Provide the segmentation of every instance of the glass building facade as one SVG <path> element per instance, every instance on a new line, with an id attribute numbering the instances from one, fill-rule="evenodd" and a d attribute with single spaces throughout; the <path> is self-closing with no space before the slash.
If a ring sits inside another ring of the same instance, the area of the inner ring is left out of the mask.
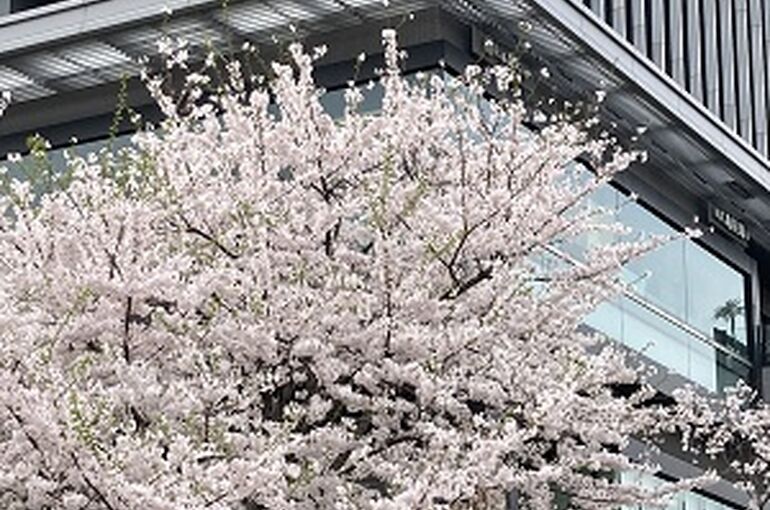
<path id="1" fill-rule="evenodd" d="M 748 380 L 750 369 L 747 323 L 747 276 L 702 246 L 697 240 L 685 236 L 655 213 L 613 186 L 607 185 L 596 191 L 588 200 L 590 206 L 604 210 L 603 221 L 623 224 L 629 231 L 623 234 L 612 234 L 602 231 L 588 233 L 564 246 L 566 252 L 579 259 L 584 251 L 592 246 L 618 240 L 636 240 L 651 236 L 671 236 L 672 240 L 625 265 L 619 277 L 628 287 L 622 295 L 600 306 L 587 320 L 588 325 L 709 390 L 719 391 L 741 379 Z M 576 164 L 576 171 L 586 173 L 586 169 Z"/>
<path id="2" fill-rule="evenodd" d="M 623 507 L 623 510 L 735 510 L 736 506 L 732 506 L 701 493 L 690 491 L 682 491 L 672 496 L 665 507 L 654 507 L 638 505 L 628 505 Z M 627 472 L 619 474 L 618 478 L 621 483 L 653 489 L 662 484 L 663 480 L 657 477 L 637 472 Z"/>

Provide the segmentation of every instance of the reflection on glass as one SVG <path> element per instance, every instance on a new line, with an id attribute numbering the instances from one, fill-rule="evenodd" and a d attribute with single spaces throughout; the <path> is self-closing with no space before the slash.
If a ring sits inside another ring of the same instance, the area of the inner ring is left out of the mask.
<path id="1" fill-rule="evenodd" d="M 626 264 L 619 275 L 638 299 L 620 298 L 600 306 L 586 321 L 589 325 L 709 389 L 718 390 L 747 376 L 748 369 L 742 361 L 720 352 L 703 338 L 709 338 L 739 356 L 747 356 L 747 322 L 745 310 L 745 276 L 690 239 L 678 238 Z M 590 247 L 618 240 L 639 240 L 651 235 L 671 236 L 677 233 L 674 229 L 650 211 L 610 186 L 603 186 L 586 199 L 586 206 L 603 208 L 606 212 L 599 222 L 618 222 L 630 230 L 621 236 L 599 231 L 586 233 L 568 241 L 561 248 L 579 260 Z M 587 168 L 575 163 L 572 167 L 576 182 L 587 174 Z M 653 305 L 647 308 L 636 301 Z"/>
<path id="2" fill-rule="evenodd" d="M 641 296 L 675 316 L 683 320 L 687 321 L 686 296 L 686 278 L 684 258 L 684 246 L 687 241 L 682 238 L 668 243 L 637 259 L 630 261 L 624 268 L 623 275 L 625 282 L 631 285 L 632 289 Z M 636 230 L 636 226 L 629 222 L 627 224 Z M 635 209 L 639 209 L 638 205 L 633 204 Z"/>
<path id="3" fill-rule="evenodd" d="M 115 152 L 132 145 L 132 137 L 134 133 L 127 133 L 111 139 L 103 139 L 92 141 L 73 144 L 71 146 L 47 150 L 45 154 L 47 161 L 54 173 L 58 173 L 64 171 L 66 167 L 65 151 L 68 151 L 71 155 L 85 156 L 91 153 L 99 153 L 100 150 L 108 148 Z M 31 155 L 26 155 L 20 161 L 0 160 L 0 166 L 5 167 L 10 177 L 17 178 L 24 178 L 26 173 L 24 166 L 34 164 L 30 161 Z"/>
<path id="4" fill-rule="evenodd" d="M 718 391 L 722 386 L 719 373 L 724 356 L 718 358 L 716 349 L 625 295 L 599 306 L 586 320 L 587 325 L 636 351 L 640 352 L 650 359 L 712 391 Z"/>
<path id="5" fill-rule="evenodd" d="M 737 272 L 694 243 L 689 243 L 686 247 L 687 284 L 688 296 L 688 321 L 700 330 L 711 334 L 713 338 L 733 351 L 746 355 L 746 324 L 744 296 L 744 282 Z"/>
<path id="6" fill-rule="evenodd" d="M 733 507 L 727 505 L 702 494 L 689 491 L 683 491 L 672 496 L 667 505 L 662 509 L 667 510 L 733 510 Z M 663 481 L 658 477 L 638 472 L 623 472 L 618 475 L 619 483 L 627 485 L 633 485 L 653 489 L 661 485 Z M 622 507 L 625 510 L 661 510 L 660 507 L 656 507 L 641 505 L 626 505 Z"/>
<path id="7" fill-rule="evenodd" d="M 325 111 L 332 117 L 336 119 L 342 118 L 344 114 L 346 106 L 345 95 L 347 89 L 336 89 L 327 92 L 321 97 L 320 101 Z M 359 113 L 371 113 L 376 112 L 381 109 L 384 95 L 384 89 L 379 82 L 370 88 L 366 86 L 360 87 L 363 97 L 363 101 L 359 106 Z"/>

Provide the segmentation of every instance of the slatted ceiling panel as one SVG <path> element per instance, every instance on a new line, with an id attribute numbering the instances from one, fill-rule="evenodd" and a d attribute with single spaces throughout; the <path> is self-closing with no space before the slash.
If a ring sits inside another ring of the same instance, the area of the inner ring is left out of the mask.
<path id="1" fill-rule="evenodd" d="M 456 15 L 465 20 L 471 25 L 478 24 L 502 34 L 510 35 L 509 30 L 510 24 L 501 25 L 498 20 L 491 17 L 480 9 L 476 4 L 469 0 L 442 0 L 442 6 L 448 13 Z M 508 40 L 503 35 L 500 40 Z M 345 0 L 337 0 L 343 4 Z"/>
<path id="2" fill-rule="evenodd" d="M 630 91 L 622 91 L 611 95 L 607 102 L 616 113 L 622 114 L 623 117 L 634 120 L 637 124 L 634 128 L 639 127 L 643 127 L 647 128 L 649 133 L 653 134 L 664 129 L 670 128 L 670 122 L 666 120 L 665 116 L 654 106 L 640 99 L 640 96 Z"/>
<path id="3" fill-rule="evenodd" d="M 340 0 L 340 2 L 350 7 L 354 8 L 356 12 L 367 17 L 381 18 L 394 16 L 405 15 L 429 6 L 435 5 L 436 1 L 422 0 L 389 0 L 388 9 L 383 9 L 383 4 L 382 0 L 375 1 L 369 0 Z M 474 2 L 466 2 L 471 4 Z"/>
<path id="4" fill-rule="evenodd" d="M 526 26 L 527 21 L 537 14 L 530 0 L 484 0 L 480 2 L 476 0 L 441 0 L 441 5 L 450 11 L 458 14 L 464 19 L 472 23 L 477 23 L 490 29 L 503 41 L 514 42 L 518 41 L 521 36 L 523 30 L 522 26 Z"/>
<path id="5" fill-rule="evenodd" d="M 679 163 L 683 165 L 686 169 L 691 170 L 698 168 L 702 165 L 708 165 L 711 160 L 711 154 L 707 153 L 705 147 L 698 144 L 692 136 L 688 133 L 678 129 L 665 129 L 655 133 L 658 142 L 667 147 L 676 147 L 676 158 Z"/>
<path id="6" fill-rule="evenodd" d="M 440 4 L 451 12 L 457 12 L 462 18 L 471 22 L 475 22 L 492 29 L 502 40 L 510 42 L 516 41 L 522 31 L 522 24 L 533 17 L 536 12 L 530 0 L 481 0 L 441 0 Z M 344 0 L 345 3 L 349 3 L 353 0 Z"/>
<path id="7" fill-rule="evenodd" d="M 133 61 L 137 61 L 143 57 L 156 55 L 158 51 L 158 41 L 166 35 L 186 40 L 193 50 L 206 48 L 210 45 L 222 47 L 227 39 L 227 35 L 216 27 L 212 26 L 208 20 L 190 18 L 173 21 L 163 26 L 159 23 L 154 25 L 146 25 L 119 32 L 113 32 L 102 36 L 102 42 L 107 43 Z"/>
<path id="8" fill-rule="evenodd" d="M 751 91 L 750 55 L 748 25 L 748 5 L 747 0 L 734 0 L 734 14 L 736 65 L 736 80 L 738 123 L 738 133 L 750 143 L 753 143 L 753 117 Z"/>
<path id="9" fill-rule="evenodd" d="M 531 25 L 527 32 L 526 38 L 530 43 L 547 49 L 550 54 L 554 55 L 556 60 L 567 58 L 575 52 L 575 47 L 565 36 L 552 28 L 542 24 L 539 23 Z"/>
<path id="10" fill-rule="evenodd" d="M 721 97 L 722 107 L 721 112 L 722 118 L 732 129 L 737 130 L 737 90 L 735 80 L 735 46 L 734 29 L 733 0 L 718 0 L 718 18 L 720 66 L 719 75 L 721 82 Z"/>
<path id="11" fill-rule="evenodd" d="M 766 57 L 763 38 L 762 7 L 761 3 L 766 0 L 749 0 L 749 45 L 751 49 L 751 63 L 752 103 L 754 123 L 754 144 L 758 151 L 764 155 L 768 155 L 767 108 L 767 90 L 765 81 Z"/>
<path id="12" fill-rule="evenodd" d="M 104 42 L 98 41 L 90 41 L 66 46 L 55 51 L 55 55 L 63 60 L 77 64 L 82 69 L 75 74 L 61 78 L 57 85 L 61 84 L 65 88 L 77 89 L 112 81 L 116 81 L 126 74 L 135 74 L 139 69 L 138 65 L 126 54 Z"/>
<path id="13" fill-rule="evenodd" d="M 274 29 L 273 35 L 285 35 L 291 33 L 288 26 L 290 22 L 287 17 L 281 14 L 271 6 L 262 2 L 245 2 L 231 6 L 224 12 L 218 11 L 212 15 L 219 21 L 235 29 L 242 34 L 249 35 L 262 33 L 263 34 Z M 281 27 L 281 32 L 276 30 Z"/>
<path id="14" fill-rule="evenodd" d="M 107 73 L 113 68 L 123 69 L 136 67 L 135 63 L 130 56 L 105 42 L 94 40 L 67 45 L 56 50 L 55 54 L 61 57 L 77 63 L 88 69 L 100 69 Z"/>
<path id="15" fill-rule="evenodd" d="M 133 30 L 108 34 L 105 38 L 113 45 L 134 58 L 138 58 L 156 54 L 158 49 L 157 42 L 164 34 L 161 30 L 150 26 L 142 26 L 131 29 Z"/>
<path id="16" fill-rule="evenodd" d="M 577 58 L 566 60 L 559 65 L 569 70 L 574 80 L 582 80 L 580 87 L 583 93 L 601 90 L 611 93 L 621 87 L 623 83 L 619 77 L 610 75 L 606 70 L 600 68 L 588 59 L 582 59 Z"/>
<path id="17" fill-rule="evenodd" d="M 667 71 L 672 78 L 684 88 L 686 84 L 685 57 L 685 34 L 683 28 L 684 19 L 683 14 L 683 0 L 669 0 L 667 17 L 668 23 L 667 32 L 668 36 L 667 55 L 667 60 L 669 67 Z"/>
<path id="18" fill-rule="evenodd" d="M 217 27 L 211 25 L 207 19 L 187 17 L 178 19 L 172 19 L 165 23 L 160 22 L 139 26 L 126 30 L 104 34 L 101 38 L 103 42 L 108 44 L 123 54 L 133 62 L 138 62 L 141 58 L 150 57 L 158 54 L 158 41 L 167 36 L 186 41 L 193 55 L 203 53 L 209 46 L 223 47 L 228 37 Z"/>
<path id="19" fill-rule="evenodd" d="M 313 27 L 317 26 L 320 22 L 324 22 L 333 16 L 335 19 L 335 23 L 342 27 L 349 26 L 361 22 L 361 18 L 355 15 L 350 8 L 346 9 L 343 4 L 332 0 L 315 0 L 311 2 L 296 0 L 281 0 L 283 1 L 273 3 L 274 9 L 296 23 L 300 23 L 305 26 Z"/>
<path id="20" fill-rule="evenodd" d="M 45 87 L 35 82 L 32 78 L 17 70 L 0 64 L 0 90 L 6 91 L 10 91 L 12 95 L 12 100 L 16 103 L 32 100 L 51 95 L 55 93 L 53 89 Z"/>
<path id="21" fill-rule="evenodd" d="M 282 0 L 270 4 L 274 10 L 291 24 L 298 35 L 303 36 L 313 32 L 321 31 L 328 26 L 329 20 L 333 18 L 335 27 L 339 29 L 362 23 L 362 18 L 354 14 L 351 9 L 336 1 L 330 0 L 315 0 L 311 2 L 299 0 Z"/>
<path id="22" fill-rule="evenodd" d="M 49 51 L 42 53 L 38 53 L 32 58 L 23 58 L 12 61 L 11 64 L 14 68 L 35 79 L 48 82 L 55 82 L 61 79 L 78 73 L 84 70 L 82 66 L 67 59 L 64 59 Z"/>
<path id="23" fill-rule="evenodd" d="M 697 169 L 698 173 L 708 180 L 715 183 L 726 183 L 732 180 L 733 176 L 728 172 L 724 164 L 718 161 L 707 161 L 699 165 Z"/>
<path id="24" fill-rule="evenodd" d="M 720 105 L 719 54 L 719 39 L 717 29 L 717 0 L 702 0 L 703 36 L 703 53 L 705 104 L 713 113 L 719 115 L 721 110 Z"/>
<path id="25" fill-rule="evenodd" d="M 494 23 L 494 20 L 490 19 L 472 0 L 443 0 L 442 5 L 451 12 L 459 14 L 462 17 L 470 22 L 487 23 Z M 341 3 L 346 3 L 346 0 L 337 0 Z"/>
<path id="26" fill-rule="evenodd" d="M 637 0 L 630 3 L 631 33 L 633 45 L 643 54 L 647 54 L 647 39 L 646 4 L 649 0 Z"/>
<path id="27" fill-rule="evenodd" d="M 665 23 L 664 7 L 665 9 L 664 0 L 648 0 L 649 6 L 648 11 L 650 15 L 648 22 L 650 35 L 650 44 L 648 57 L 662 69 L 665 61 L 665 45 L 666 47 L 664 21 Z"/>
<path id="28" fill-rule="evenodd" d="M 467 0 L 442 0 L 442 6 L 446 9 L 448 13 L 455 14 L 464 19 L 470 24 L 486 24 L 487 26 L 497 24 L 494 20 L 490 19 L 486 14 L 481 11 L 477 5 Z M 338 0 L 340 4 L 345 4 L 345 0 Z M 358 15 L 357 11 L 353 10 L 354 14 Z M 501 27 L 495 27 L 498 29 Z"/>
<path id="29" fill-rule="evenodd" d="M 175 37 L 185 40 L 193 47 L 205 47 L 211 44 L 215 46 L 222 44 L 226 41 L 226 35 L 212 27 L 205 19 L 191 18 L 180 18 L 182 19 L 170 20 L 165 27 L 160 28 L 161 32 L 171 34 Z"/>
<path id="30" fill-rule="evenodd" d="M 530 16 L 534 11 L 534 7 L 525 0 L 485 0 L 484 2 L 488 9 L 492 9 L 492 11 L 505 16 L 519 19 Z M 346 2 L 350 2 L 352 0 L 345 0 Z"/>
<path id="31" fill-rule="evenodd" d="M 703 86 L 702 53 L 702 21 L 699 0 L 685 0 L 686 22 L 686 31 L 687 77 L 687 89 L 698 101 L 703 102 L 704 95 Z"/>

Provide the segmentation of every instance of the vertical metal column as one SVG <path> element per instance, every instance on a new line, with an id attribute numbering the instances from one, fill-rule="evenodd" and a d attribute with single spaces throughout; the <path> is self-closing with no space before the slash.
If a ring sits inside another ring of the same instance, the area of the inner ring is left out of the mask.
<path id="1" fill-rule="evenodd" d="M 737 93 L 735 79 L 735 41 L 733 24 L 733 0 L 718 0 L 719 41 L 720 57 L 720 67 L 718 72 L 721 80 L 722 117 L 726 124 L 732 128 L 737 130 Z"/>
<path id="2" fill-rule="evenodd" d="M 719 116 L 721 111 L 720 100 L 719 61 L 718 50 L 719 40 L 717 30 L 717 9 L 716 0 L 702 0 L 703 13 L 704 57 L 705 93 L 705 104 L 714 113 Z"/>
<path id="3" fill-rule="evenodd" d="M 751 51 L 749 43 L 748 0 L 734 0 L 735 12 L 735 22 L 734 26 L 735 32 L 736 66 L 738 106 L 738 131 L 741 136 L 750 143 L 753 143 L 753 115 L 751 85 Z"/>
<path id="4" fill-rule="evenodd" d="M 688 69 L 687 76 L 688 91 L 700 102 L 704 101 L 703 73 L 702 64 L 702 36 L 701 38 L 702 24 L 699 0 L 686 0 L 687 22 L 686 44 Z"/>
<path id="5" fill-rule="evenodd" d="M 606 4 L 605 0 L 591 0 L 590 5 L 591 10 L 601 19 L 606 21 L 605 17 L 606 11 Z"/>
<path id="6" fill-rule="evenodd" d="M 674 80 L 684 88 L 686 85 L 685 81 L 686 73 L 685 69 L 684 40 L 683 0 L 669 0 L 668 8 L 669 12 L 668 23 L 669 21 L 668 33 L 670 37 L 668 49 L 671 66 L 670 73 Z"/>
<path id="7" fill-rule="evenodd" d="M 647 55 L 647 31 L 645 15 L 645 5 L 648 0 L 635 0 L 631 5 L 632 42 L 634 45 L 642 54 Z"/>
<path id="8" fill-rule="evenodd" d="M 763 26 L 763 11 L 762 4 L 766 0 L 749 0 L 749 18 L 750 46 L 752 50 L 751 72 L 753 98 L 754 136 L 754 144 L 758 151 L 766 156 L 768 155 L 768 137 L 767 124 L 768 120 L 766 76 L 767 55 L 765 51 L 765 46 Z"/>
<path id="9" fill-rule="evenodd" d="M 650 4 L 650 19 L 646 20 L 650 27 L 651 38 L 650 45 L 650 52 L 649 56 L 651 60 L 657 64 L 660 68 L 665 70 L 665 47 L 666 43 L 665 38 L 664 21 L 665 17 L 664 10 L 664 0 L 647 0 Z"/>
<path id="10" fill-rule="evenodd" d="M 770 0 L 580 0 L 584 4 L 685 89 L 764 155 L 770 156 L 770 51 Z"/>
<path id="11" fill-rule="evenodd" d="M 10 14 L 11 10 L 11 0 L 0 0 L 0 16 Z"/>
<path id="12" fill-rule="evenodd" d="M 762 117 L 761 122 L 767 136 L 766 139 L 767 148 L 765 154 L 770 154 L 770 119 L 768 119 L 768 108 L 770 108 L 770 69 L 767 68 L 770 66 L 770 5 L 768 5 L 767 0 L 757 0 L 762 8 L 762 23 L 764 36 L 765 58 L 765 64 L 756 74 L 764 76 L 758 76 L 758 79 L 763 80 L 765 85 L 765 106 L 760 112 Z M 759 117 L 756 124 L 760 123 Z"/>
<path id="13" fill-rule="evenodd" d="M 626 40 L 628 35 L 627 24 L 627 18 L 625 0 L 613 0 L 612 4 L 611 23 L 612 27 Z"/>

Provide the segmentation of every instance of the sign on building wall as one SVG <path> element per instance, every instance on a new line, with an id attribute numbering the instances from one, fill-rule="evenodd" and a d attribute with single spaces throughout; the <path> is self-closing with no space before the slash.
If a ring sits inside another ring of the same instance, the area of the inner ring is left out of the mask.
<path id="1" fill-rule="evenodd" d="M 749 231 L 745 223 L 729 212 L 716 206 L 709 204 L 708 209 L 708 213 L 709 223 L 719 230 L 743 243 L 748 243 L 750 236 Z"/>

